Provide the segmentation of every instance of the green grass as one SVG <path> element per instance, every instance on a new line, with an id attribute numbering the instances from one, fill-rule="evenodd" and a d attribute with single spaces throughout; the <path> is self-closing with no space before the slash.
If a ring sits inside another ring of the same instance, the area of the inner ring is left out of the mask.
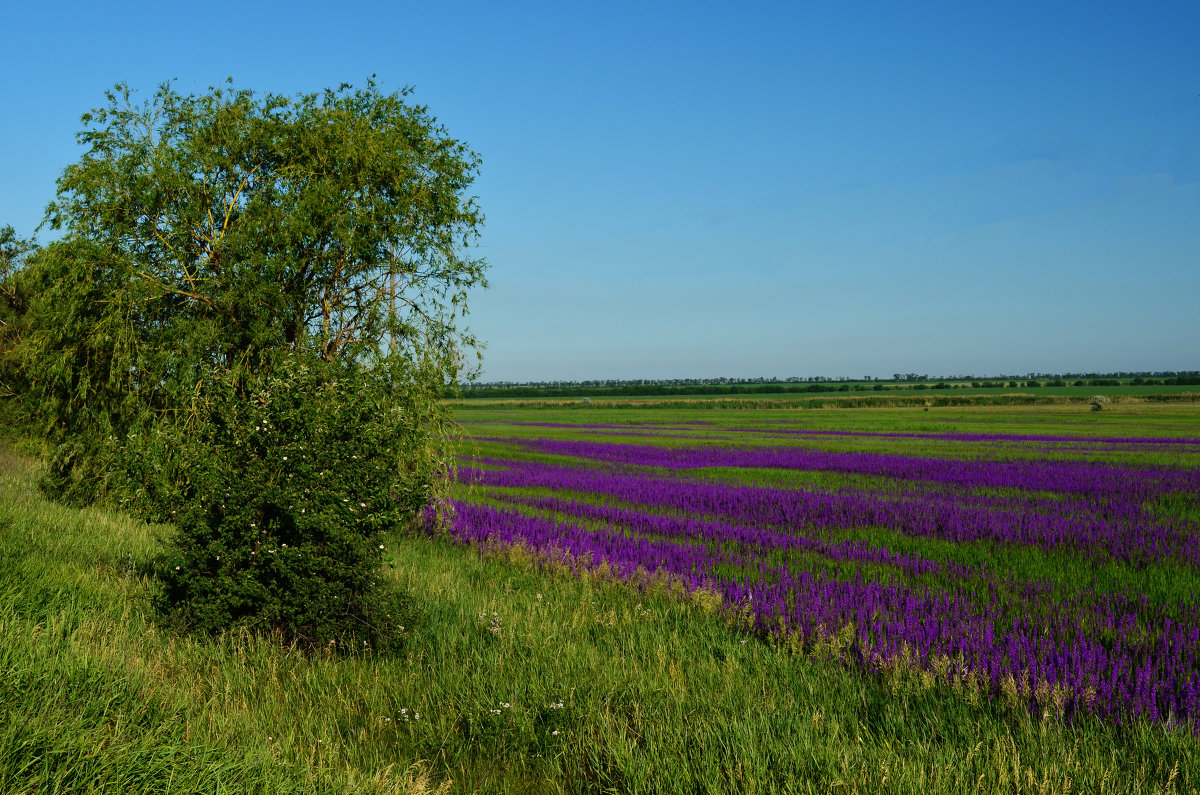
<path id="1" fill-rule="evenodd" d="M 538 566 L 519 550 L 486 555 L 439 540 L 397 536 L 388 545 L 395 567 L 385 571 L 408 596 L 412 618 L 404 651 L 390 658 L 307 656 L 264 637 L 179 638 L 158 629 L 148 608 L 149 565 L 164 530 L 112 513 L 66 509 L 43 500 L 33 487 L 35 463 L 6 448 L 0 454 L 0 777 L 0 793 L 425 792 L 440 787 L 461 792 L 964 792 L 1195 792 L 1200 784 L 1200 742 L 1189 732 L 1140 723 L 1118 727 L 1087 719 L 1071 725 L 979 696 L 977 691 L 899 666 L 888 675 L 865 675 L 839 660 L 836 642 L 810 649 L 752 638 L 702 596 L 685 598 L 664 585 L 642 592 L 598 576 L 582 579 Z"/>

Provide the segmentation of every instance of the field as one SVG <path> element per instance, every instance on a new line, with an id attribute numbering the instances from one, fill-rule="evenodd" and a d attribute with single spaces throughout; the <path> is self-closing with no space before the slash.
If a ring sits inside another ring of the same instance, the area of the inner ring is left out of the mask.
<path id="1" fill-rule="evenodd" d="M 1118 721 L 1141 718 L 1188 727 L 1200 726 L 1200 608 L 1193 575 L 1200 567 L 1200 438 L 1117 435 L 1096 422 L 1063 434 L 997 432 L 994 418 L 942 417 L 913 431 L 828 429 L 808 418 L 746 417 L 735 414 L 715 419 L 664 417 L 655 424 L 476 419 L 481 448 L 477 461 L 459 474 L 478 494 L 456 503 L 455 536 L 476 544 L 522 545 L 538 560 L 575 569 L 599 566 L 619 580 L 666 580 L 690 592 L 709 594 L 753 634 L 805 644 L 834 644 L 838 654 L 874 672 L 900 665 L 934 673 L 943 683 L 977 697 L 1000 698 L 1068 717 L 1084 711 Z"/>
<path id="2" fill-rule="evenodd" d="M 1197 792 L 1200 780 L 1200 405 L 1118 403 L 1102 413 L 1077 405 L 844 409 L 569 406 L 533 409 L 480 402 L 457 411 L 468 433 L 447 529 L 391 538 L 386 571 L 410 597 L 405 652 L 395 657 L 311 658 L 264 638 L 180 639 L 159 631 L 146 607 L 150 563 L 162 531 L 111 513 L 72 510 L 46 503 L 32 486 L 37 463 L 8 449 L 0 460 L 0 704 L 0 792 L 201 792 L 612 791 L 901 792 Z"/>
<path id="3" fill-rule="evenodd" d="M 1197 399 L 1197 386 L 1143 386 L 1126 384 L 1117 386 L 1011 388 L 1003 387 L 944 389 L 890 386 L 884 391 L 863 390 L 857 391 L 832 390 L 813 394 L 804 392 L 791 394 L 741 392 L 686 395 L 629 395 L 555 396 L 552 391 L 533 397 L 492 397 L 486 393 L 452 400 L 453 405 L 467 412 L 483 408 L 521 410 L 554 410 L 591 407 L 595 402 L 611 409 L 677 409 L 726 410 L 732 408 L 748 408 L 757 410 L 823 408 L 966 408 L 1032 406 L 1084 406 L 1093 395 L 1105 395 L 1115 402 L 1129 406 L 1163 403 L 1194 403 Z"/>

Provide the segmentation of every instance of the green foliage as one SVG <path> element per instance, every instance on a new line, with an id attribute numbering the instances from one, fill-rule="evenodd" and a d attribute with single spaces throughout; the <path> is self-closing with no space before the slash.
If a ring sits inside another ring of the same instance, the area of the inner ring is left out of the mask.
<path id="1" fill-rule="evenodd" d="M 387 600 L 372 587 L 379 556 L 374 534 L 413 515 L 434 495 L 443 479 L 450 422 L 439 396 L 460 377 L 477 342 L 461 325 L 468 288 L 484 285 L 485 262 L 468 255 L 483 218 L 468 190 L 480 164 L 476 154 L 448 135 L 424 107 L 407 103 L 408 90 L 385 94 L 370 80 L 364 89 L 348 86 L 289 98 L 223 86 L 185 97 L 165 83 L 143 102 L 124 84 L 107 93 L 105 105 L 82 117 L 84 156 L 64 171 L 47 221 L 65 235 L 39 252 L 25 272 L 36 287 L 21 314 L 26 330 L 14 351 L 25 396 L 53 453 L 42 481 L 46 492 L 65 502 L 119 505 L 147 518 L 175 521 L 179 575 L 166 576 L 164 601 L 181 624 L 205 631 L 247 626 L 279 629 L 285 638 L 313 647 L 348 637 L 382 643 L 387 636 Z"/>
<path id="2" fill-rule="evenodd" d="M 403 375 L 316 360 L 304 366 L 285 362 L 272 376 L 246 382 L 220 378 L 208 383 L 190 419 L 196 431 L 172 436 L 168 425 L 129 445 L 148 506 L 175 505 L 167 519 L 178 527 L 162 571 L 164 612 L 188 628 L 214 634 L 231 629 L 276 630 L 307 647 L 390 647 L 398 640 L 403 606 L 379 584 L 378 572 L 385 548 L 383 533 L 406 521 L 429 499 L 432 486 L 446 468 L 412 393 L 397 381 Z"/>
<path id="3" fill-rule="evenodd" d="M 27 315 L 31 294 L 30 280 L 25 272 L 27 264 L 39 252 L 35 240 L 19 238 L 12 226 L 0 227 L 0 419 L 5 427 L 12 428 L 21 424 L 25 417 L 18 404 L 18 400 L 24 391 L 25 381 L 20 365 L 18 351 L 22 337 L 27 327 Z"/>
<path id="4" fill-rule="evenodd" d="M 483 217 L 473 199 L 464 196 L 478 168 L 478 156 L 446 133 L 424 107 L 405 104 L 406 91 L 385 95 L 372 81 L 362 90 L 347 86 L 292 98 L 219 86 L 200 96 L 182 96 L 164 83 L 147 102 L 136 104 L 132 90 L 122 84 L 107 94 L 108 105 L 85 115 L 80 140 L 90 150 L 59 179 L 59 200 L 48 209 L 51 224 L 103 247 L 89 261 L 113 269 L 124 283 L 135 277 L 145 296 L 121 296 L 135 331 L 176 344 L 181 341 L 228 369 L 246 361 L 256 366 L 264 352 L 279 348 L 313 350 L 326 358 L 372 355 L 383 346 L 408 350 L 424 344 L 426 334 L 451 334 L 469 288 L 483 282 L 484 263 L 460 253 L 475 238 Z"/>
<path id="5" fill-rule="evenodd" d="M 119 474 L 121 436 L 139 420 L 146 423 L 168 408 L 161 389 L 167 379 L 159 379 L 158 388 L 150 388 L 150 369 L 139 366 L 139 340 L 131 331 L 131 318 L 122 306 L 135 307 L 147 298 L 141 284 L 102 264 L 101 249 L 89 240 L 69 239 L 48 246 L 22 274 L 32 290 L 24 315 L 25 334 L 16 350 L 16 360 L 23 379 L 23 398 L 37 431 L 51 446 L 52 453 L 43 484 L 50 493 L 70 504 L 86 504 L 106 495 Z"/>

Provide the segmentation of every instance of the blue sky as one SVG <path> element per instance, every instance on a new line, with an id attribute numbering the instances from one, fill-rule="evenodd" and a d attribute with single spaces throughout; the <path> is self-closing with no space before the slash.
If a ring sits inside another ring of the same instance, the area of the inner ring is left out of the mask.
<path id="1" fill-rule="evenodd" d="M 231 75 L 241 87 L 291 94 L 376 76 L 384 88 L 416 87 L 415 98 L 484 158 L 476 192 L 488 217 L 479 252 L 489 260 L 491 288 L 472 295 L 470 326 L 486 343 L 483 380 L 867 375 L 1200 369 L 1200 3 L 1055 3 L 1025 3 L 459 3 L 17 4 L 0 30 L 0 222 L 32 234 L 63 167 L 78 158 L 78 120 L 119 79 L 146 90 L 171 77 L 182 92 L 199 92 Z"/>

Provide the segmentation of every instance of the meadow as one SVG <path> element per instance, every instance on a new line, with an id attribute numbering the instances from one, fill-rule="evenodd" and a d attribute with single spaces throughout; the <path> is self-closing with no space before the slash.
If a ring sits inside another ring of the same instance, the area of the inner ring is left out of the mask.
<path id="1" fill-rule="evenodd" d="M 180 638 L 159 629 L 148 606 L 154 559 L 165 530 L 115 513 L 63 508 L 37 494 L 37 452 L 9 443 L 0 457 L 0 792 L 914 792 L 1200 792 L 1200 405 L 1120 403 L 1096 413 L 1081 405 L 840 408 L 580 405 L 559 406 L 474 403 L 455 412 L 466 430 L 451 514 L 444 525 L 391 537 L 384 572 L 407 594 L 404 649 L 395 655 L 308 656 L 266 637 Z"/>

